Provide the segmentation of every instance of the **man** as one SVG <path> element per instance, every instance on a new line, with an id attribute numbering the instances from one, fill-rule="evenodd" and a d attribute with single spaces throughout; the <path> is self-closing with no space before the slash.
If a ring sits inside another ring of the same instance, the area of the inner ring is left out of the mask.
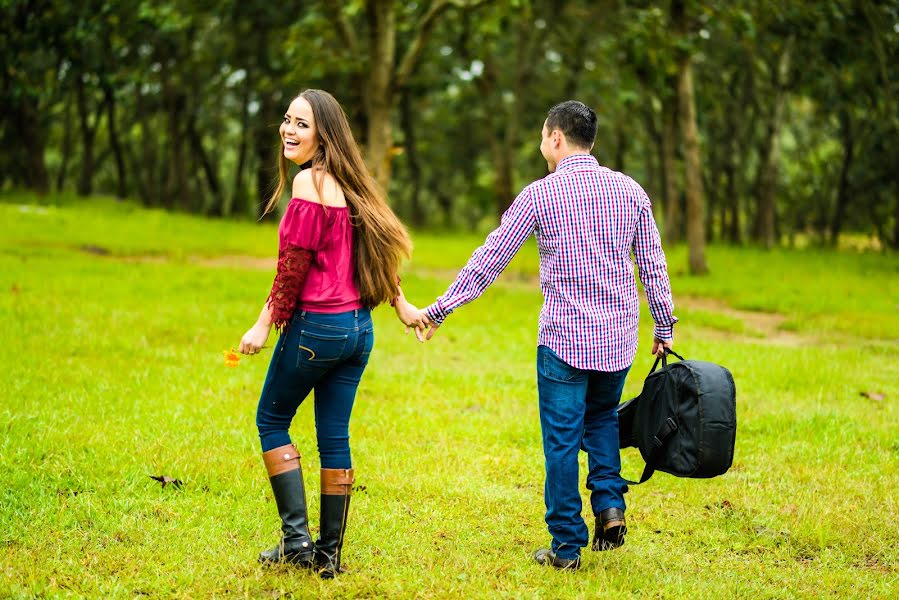
<path id="1" fill-rule="evenodd" d="M 592 549 L 605 550 L 622 546 L 626 531 L 624 494 L 628 488 L 621 478 L 616 407 L 637 347 L 639 298 L 632 268 L 635 259 L 655 325 L 652 350 L 655 355 L 672 346 L 675 319 L 665 258 L 649 200 L 643 189 L 628 176 L 600 166 L 591 153 L 597 130 L 596 113 L 581 102 L 569 101 L 553 106 L 544 123 L 540 148 L 551 174 L 526 186 L 503 216 L 500 225 L 474 253 L 445 294 L 422 312 L 421 320 L 430 324 L 427 340 L 453 310 L 479 297 L 504 269 L 532 233 L 536 235 L 540 257 L 540 283 L 545 298 L 539 319 L 537 373 L 540 418 L 546 467 L 545 492 L 546 520 L 553 542 L 533 555 L 538 563 L 561 569 L 579 569 L 581 548 L 589 543 L 589 531 L 581 515 L 582 506 L 579 491 L 578 453 L 582 445 L 588 455 L 589 470 L 587 482 L 596 523 Z"/>

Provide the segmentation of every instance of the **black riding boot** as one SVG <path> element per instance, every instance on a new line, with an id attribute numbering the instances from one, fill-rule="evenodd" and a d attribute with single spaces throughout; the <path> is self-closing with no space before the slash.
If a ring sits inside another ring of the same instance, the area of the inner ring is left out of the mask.
<path id="1" fill-rule="evenodd" d="M 279 544 L 269 550 L 260 553 L 258 560 L 263 563 L 290 563 L 302 566 L 312 566 L 314 557 L 314 549 L 308 527 L 306 499 L 299 454 L 292 443 L 266 452 L 263 456 L 281 520 L 283 536 Z"/>
<path id="2" fill-rule="evenodd" d="M 321 508 L 320 537 L 315 543 L 315 565 L 321 577 L 325 579 L 331 579 L 341 572 L 341 553 L 347 521 L 352 484 L 354 480 L 354 471 L 350 469 L 321 469 Z"/>

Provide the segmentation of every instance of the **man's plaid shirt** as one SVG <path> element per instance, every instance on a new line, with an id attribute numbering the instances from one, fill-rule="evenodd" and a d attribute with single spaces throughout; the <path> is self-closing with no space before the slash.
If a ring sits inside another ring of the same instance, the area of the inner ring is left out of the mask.
<path id="1" fill-rule="evenodd" d="M 638 344 L 639 300 L 633 267 L 635 261 L 655 325 L 654 335 L 663 340 L 673 339 L 673 303 L 665 258 L 647 194 L 632 178 L 599 165 L 591 154 L 575 154 L 560 161 L 555 172 L 525 187 L 503 216 L 500 225 L 473 254 L 448 290 L 425 310 L 429 318 L 439 324 L 455 309 L 477 298 L 497 278 L 532 233 L 536 236 L 540 257 L 540 284 L 545 299 L 539 318 L 538 345 L 546 345 L 570 365 L 582 369 L 613 372 L 632 365 Z"/>

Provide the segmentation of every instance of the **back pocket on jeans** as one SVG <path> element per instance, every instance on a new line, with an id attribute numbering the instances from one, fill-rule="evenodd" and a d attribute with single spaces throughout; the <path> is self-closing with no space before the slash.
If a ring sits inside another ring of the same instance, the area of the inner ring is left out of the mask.
<path id="1" fill-rule="evenodd" d="M 543 376 L 554 381 L 565 383 L 577 380 L 585 375 L 584 371 L 571 366 L 566 363 L 554 353 L 547 352 L 542 358 Z"/>
<path id="2" fill-rule="evenodd" d="M 305 362 L 314 363 L 322 363 L 335 362 L 341 358 L 345 349 L 348 337 L 347 335 L 331 335 L 303 330 L 300 335 L 297 362 L 298 366 Z"/>

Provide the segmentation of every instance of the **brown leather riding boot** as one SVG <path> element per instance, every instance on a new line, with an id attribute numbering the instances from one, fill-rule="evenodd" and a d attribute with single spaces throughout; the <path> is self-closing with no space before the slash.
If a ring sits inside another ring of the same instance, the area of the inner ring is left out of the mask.
<path id="1" fill-rule="evenodd" d="M 282 523 L 282 538 L 278 545 L 260 554 L 258 560 L 263 563 L 278 563 L 285 562 L 305 566 L 312 566 L 314 557 L 314 549 L 308 527 L 307 505 L 299 454 L 294 446 L 290 444 L 262 453 Z"/>
<path id="2" fill-rule="evenodd" d="M 315 543 L 315 565 L 322 579 L 331 579 L 341 572 L 341 553 L 346 527 L 352 486 L 354 479 L 354 469 L 321 469 L 321 508 L 320 537 Z"/>

